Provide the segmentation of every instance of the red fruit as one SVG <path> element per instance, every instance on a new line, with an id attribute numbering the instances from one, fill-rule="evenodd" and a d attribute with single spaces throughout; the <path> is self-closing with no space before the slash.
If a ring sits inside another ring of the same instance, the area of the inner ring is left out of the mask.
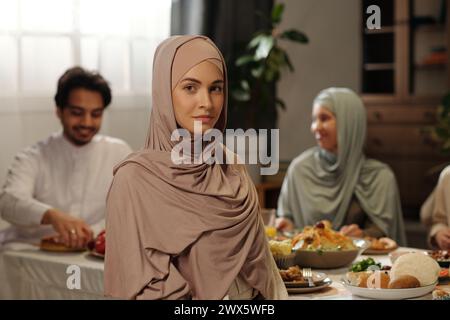
<path id="1" fill-rule="evenodd" d="M 104 231 L 98 235 L 95 241 L 95 250 L 96 252 L 101 254 L 105 254 L 105 233 Z"/>
<path id="2" fill-rule="evenodd" d="M 87 244 L 88 251 L 89 250 L 91 251 L 95 249 L 95 240 L 90 240 Z"/>

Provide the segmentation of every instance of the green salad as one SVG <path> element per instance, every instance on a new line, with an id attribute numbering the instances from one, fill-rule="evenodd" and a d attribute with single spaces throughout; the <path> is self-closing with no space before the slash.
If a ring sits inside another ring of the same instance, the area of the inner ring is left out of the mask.
<path id="1" fill-rule="evenodd" d="M 352 265 L 350 269 L 353 272 L 358 272 L 367 271 L 367 269 L 371 266 L 378 266 L 380 270 L 381 269 L 382 269 L 381 263 L 376 263 L 373 258 L 368 258 L 353 264 Z"/>

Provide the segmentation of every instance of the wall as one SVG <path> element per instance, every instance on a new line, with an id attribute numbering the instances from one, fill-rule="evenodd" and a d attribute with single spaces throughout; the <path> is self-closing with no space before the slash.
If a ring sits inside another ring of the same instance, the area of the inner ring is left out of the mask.
<path id="1" fill-rule="evenodd" d="M 278 86 L 279 96 L 286 102 L 287 110 L 280 113 L 279 121 L 280 135 L 280 160 L 291 160 L 306 149 L 314 145 L 314 141 L 310 129 L 312 101 L 320 90 L 332 86 L 348 87 L 358 92 L 360 91 L 361 39 L 360 28 L 361 4 L 360 0 L 346 0 L 342 1 L 330 0 L 287 0 L 282 2 L 286 5 L 281 29 L 296 28 L 306 33 L 310 40 L 310 44 L 304 45 L 286 42 L 281 44 L 287 49 L 295 69 L 294 73 L 285 73 Z"/>

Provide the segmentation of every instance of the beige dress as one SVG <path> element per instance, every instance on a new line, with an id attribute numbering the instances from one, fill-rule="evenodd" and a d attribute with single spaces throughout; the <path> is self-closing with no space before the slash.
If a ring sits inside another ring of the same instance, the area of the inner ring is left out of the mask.
<path id="1" fill-rule="evenodd" d="M 259 299 L 261 296 L 258 291 L 251 287 L 242 277 L 238 276 L 234 281 L 230 287 L 228 293 L 224 298 L 224 300 L 248 300 Z M 279 271 L 274 260 L 271 258 L 271 269 L 276 280 L 273 296 L 275 300 L 276 299 L 286 300 L 288 298 L 288 294 L 285 286 L 282 280 L 279 276 Z"/>
<path id="2" fill-rule="evenodd" d="M 436 187 L 422 206 L 420 215 L 422 223 L 429 229 L 428 236 L 428 241 L 431 247 L 435 247 L 437 246 L 434 240 L 434 236 L 440 231 L 450 227 L 450 166 L 447 166 L 441 173 Z"/>

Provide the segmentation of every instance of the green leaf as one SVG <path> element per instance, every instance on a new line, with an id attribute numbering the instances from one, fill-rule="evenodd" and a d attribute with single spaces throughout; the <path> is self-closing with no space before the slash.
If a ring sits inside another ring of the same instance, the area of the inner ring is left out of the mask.
<path id="1" fill-rule="evenodd" d="M 240 84 L 242 89 L 246 91 L 250 91 L 250 87 L 248 81 L 246 80 L 241 80 Z"/>
<path id="2" fill-rule="evenodd" d="M 255 78 L 260 78 L 264 70 L 264 66 L 262 65 L 256 68 L 253 68 L 251 71 L 252 76 Z"/>
<path id="3" fill-rule="evenodd" d="M 267 35 L 263 37 L 262 37 L 256 50 L 254 58 L 257 60 L 266 59 L 274 45 L 274 38 L 271 36 L 267 36 Z"/>
<path id="4" fill-rule="evenodd" d="M 284 4 L 282 3 L 277 3 L 279 4 L 275 4 L 273 8 L 271 13 L 272 17 L 272 23 L 275 24 L 279 24 L 281 21 L 282 16 L 284 9 Z"/>
<path id="5" fill-rule="evenodd" d="M 284 101 L 278 98 L 275 99 L 276 105 L 281 106 L 279 107 L 283 110 L 286 110 L 286 106 Z"/>
<path id="6" fill-rule="evenodd" d="M 250 93 L 246 91 L 239 89 L 236 89 L 232 90 L 232 96 L 235 100 L 240 101 L 249 101 L 250 99 Z"/>
<path id="7" fill-rule="evenodd" d="M 280 68 L 284 63 L 285 65 L 285 60 L 283 56 L 283 51 L 279 49 L 279 47 L 274 46 L 269 55 L 266 62 L 275 68 Z"/>
<path id="8" fill-rule="evenodd" d="M 289 69 L 292 73 L 294 70 L 294 68 L 287 53 L 285 52 L 283 52 L 283 56 L 286 64 L 289 68 Z"/>
<path id="9" fill-rule="evenodd" d="M 264 78 L 266 82 L 271 82 L 276 78 L 277 74 L 277 70 L 273 68 L 268 68 L 266 70 Z"/>
<path id="10" fill-rule="evenodd" d="M 256 48 L 265 37 L 267 37 L 267 34 L 262 33 L 258 33 L 254 38 L 252 38 L 248 45 L 248 49 Z"/>
<path id="11" fill-rule="evenodd" d="M 308 43 L 309 41 L 308 37 L 303 33 L 299 31 L 294 29 L 290 29 L 283 32 L 280 37 L 283 39 L 287 39 L 293 41 L 301 43 Z"/>
<path id="12" fill-rule="evenodd" d="M 235 65 L 239 67 L 254 61 L 254 56 L 252 55 L 243 55 L 236 60 Z"/>

